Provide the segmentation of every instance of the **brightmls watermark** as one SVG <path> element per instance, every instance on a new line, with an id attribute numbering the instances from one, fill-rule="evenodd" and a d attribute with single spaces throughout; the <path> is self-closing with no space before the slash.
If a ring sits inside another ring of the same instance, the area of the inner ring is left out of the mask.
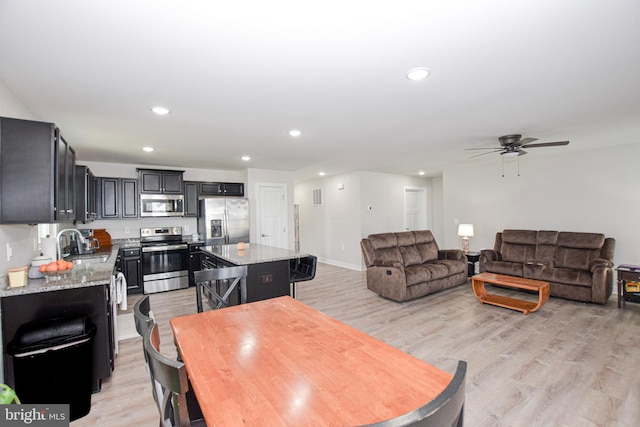
<path id="1" fill-rule="evenodd" d="M 12 404 L 8 405 L 0 405 L 0 425 L 9 427 L 20 426 L 55 427 L 69 427 L 70 423 L 70 413 L 69 404 L 34 405 L 34 404 Z"/>

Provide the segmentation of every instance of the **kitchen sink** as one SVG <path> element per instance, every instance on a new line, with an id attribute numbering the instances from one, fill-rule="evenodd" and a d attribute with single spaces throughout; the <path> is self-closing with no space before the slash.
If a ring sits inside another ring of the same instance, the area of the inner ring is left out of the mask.
<path id="1" fill-rule="evenodd" d="M 92 256 L 78 257 L 73 257 L 69 259 L 69 260 L 73 262 L 77 265 L 88 264 L 103 263 L 107 261 L 109 257 L 108 255 L 101 255 L 97 256 L 93 255 Z"/>

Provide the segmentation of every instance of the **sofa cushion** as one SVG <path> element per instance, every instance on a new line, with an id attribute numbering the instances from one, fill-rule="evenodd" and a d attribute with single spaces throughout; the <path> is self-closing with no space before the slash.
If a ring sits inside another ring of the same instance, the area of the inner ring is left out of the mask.
<path id="1" fill-rule="evenodd" d="M 513 276 L 523 277 L 524 264 L 523 263 L 503 261 L 487 261 L 485 264 L 485 270 L 493 273 L 502 274 L 506 275 Z"/>
<path id="2" fill-rule="evenodd" d="M 555 262 L 554 263 L 555 267 L 585 270 L 589 270 L 591 261 L 601 258 L 601 249 L 604 244 L 605 238 L 603 234 L 593 233 L 560 232 L 558 236 L 558 246 L 556 250 Z"/>
<path id="3" fill-rule="evenodd" d="M 397 246 L 397 239 L 395 233 L 380 233 L 382 234 L 369 235 L 368 239 L 374 251 L 373 264 L 387 264 L 389 265 L 394 262 L 399 263 L 403 263 L 403 258 Z"/>
<path id="4" fill-rule="evenodd" d="M 546 268 L 542 270 L 541 279 L 550 282 L 587 287 L 591 287 L 592 285 L 593 276 L 590 271 L 571 268 Z"/>
<path id="5" fill-rule="evenodd" d="M 555 253 L 557 245 L 558 235 L 559 233 L 556 231 L 537 231 L 537 241 L 535 253 L 535 260 L 540 262 L 545 261 L 553 261 L 555 257 Z"/>
<path id="6" fill-rule="evenodd" d="M 418 231 L 413 231 L 415 238 L 415 244 L 417 249 L 420 254 L 421 260 L 421 264 L 429 261 L 438 259 L 438 252 L 439 248 L 431 231 L 427 230 L 420 230 Z"/>
<path id="7" fill-rule="evenodd" d="M 504 230 L 502 233 L 502 244 L 500 250 L 503 261 L 519 263 L 525 263 L 535 257 L 537 231 L 527 230 Z"/>
<path id="8" fill-rule="evenodd" d="M 422 264 L 409 266 L 405 267 L 405 274 L 407 282 L 407 286 L 411 286 L 435 280 L 444 278 L 461 273 L 466 274 L 466 264 L 462 262 L 454 260 L 436 260 Z"/>
<path id="9" fill-rule="evenodd" d="M 403 265 L 406 267 L 410 267 L 410 266 L 422 264 L 422 259 L 418 250 L 414 244 L 410 246 L 399 246 L 398 248 L 403 260 Z"/>

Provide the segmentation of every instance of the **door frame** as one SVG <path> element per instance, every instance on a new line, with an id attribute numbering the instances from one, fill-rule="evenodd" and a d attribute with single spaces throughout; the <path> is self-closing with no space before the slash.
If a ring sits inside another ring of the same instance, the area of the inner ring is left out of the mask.
<path id="1" fill-rule="evenodd" d="M 279 247 L 286 249 L 289 249 L 290 245 L 289 240 L 289 232 L 290 228 L 289 219 L 289 209 L 288 202 L 289 198 L 288 193 L 288 185 L 285 183 L 261 182 L 255 184 L 256 198 L 256 232 L 255 236 L 259 244 L 262 232 L 261 230 L 262 214 L 260 210 L 261 204 L 261 198 L 260 196 L 262 187 L 276 187 L 280 188 L 284 196 L 284 219 L 283 223 L 285 227 L 284 238 L 283 245 Z"/>
<path id="2" fill-rule="evenodd" d="M 405 186 L 403 192 L 403 227 L 405 231 L 408 230 L 407 217 L 407 193 L 411 192 L 414 193 L 421 193 L 422 197 L 420 199 L 419 213 L 420 221 L 424 226 L 422 229 L 429 229 L 428 201 L 428 187 L 423 187 Z"/>

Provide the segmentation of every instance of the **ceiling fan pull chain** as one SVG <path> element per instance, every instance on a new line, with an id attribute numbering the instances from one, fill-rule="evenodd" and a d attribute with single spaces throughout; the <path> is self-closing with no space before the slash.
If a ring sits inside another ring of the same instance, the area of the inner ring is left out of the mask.
<path id="1" fill-rule="evenodd" d="M 517 156 L 517 166 L 518 178 L 520 175 L 519 160 L 520 156 Z"/>
<path id="2" fill-rule="evenodd" d="M 502 178 L 504 178 L 504 157 L 501 156 L 502 168 Z"/>

